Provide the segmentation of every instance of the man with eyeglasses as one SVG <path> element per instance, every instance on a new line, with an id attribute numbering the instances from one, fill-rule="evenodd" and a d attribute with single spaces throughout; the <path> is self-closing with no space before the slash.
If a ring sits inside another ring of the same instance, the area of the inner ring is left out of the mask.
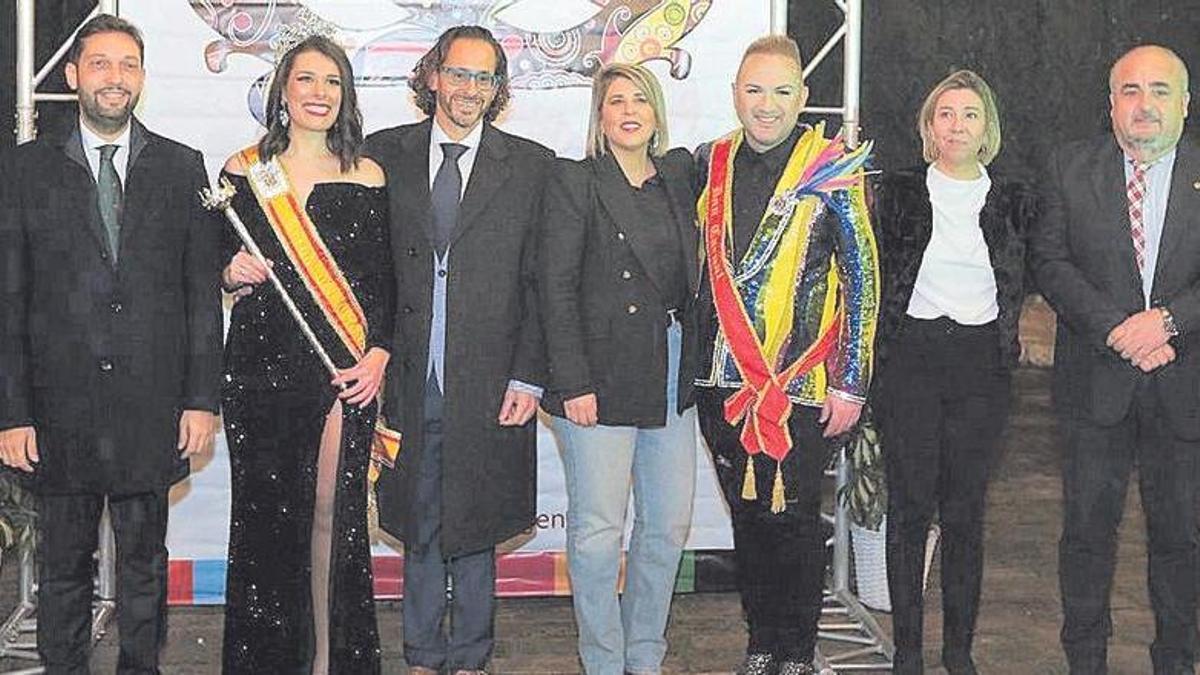
<path id="1" fill-rule="evenodd" d="M 446 31 L 415 68 L 409 82 L 419 107 L 430 117 L 422 122 L 379 131 L 368 139 L 368 152 L 387 169 L 397 287 L 397 322 L 386 398 L 390 421 L 398 422 L 405 438 L 397 467 L 383 474 L 377 484 L 380 526 L 405 543 L 403 620 L 405 657 L 413 674 L 483 673 L 492 654 L 496 544 L 526 529 L 533 522 L 536 502 L 535 423 L 544 360 L 534 284 L 536 233 L 542 190 L 553 153 L 538 144 L 500 131 L 491 124 L 509 100 L 505 52 L 486 28 L 462 25 Z"/>

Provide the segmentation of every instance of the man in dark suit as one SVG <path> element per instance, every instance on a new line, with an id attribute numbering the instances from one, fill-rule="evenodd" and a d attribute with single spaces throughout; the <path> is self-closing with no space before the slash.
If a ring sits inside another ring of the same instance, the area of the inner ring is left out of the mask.
<path id="1" fill-rule="evenodd" d="M 429 120 L 381 131 L 368 138 L 369 153 L 386 168 L 391 202 L 392 242 L 397 274 L 397 327 L 387 397 L 391 420 L 398 421 L 405 436 L 397 470 L 384 473 L 377 485 L 381 528 L 405 542 L 404 605 L 405 656 L 413 673 L 481 672 L 489 662 L 493 641 L 494 546 L 532 524 L 536 499 L 535 417 L 544 360 L 534 284 L 537 221 L 551 152 L 533 142 L 501 132 L 491 124 L 509 98 L 505 52 L 485 28 L 466 26 L 449 29 L 419 62 L 409 82 Z M 450 628 L 444 631 L 448 580 L 452 589 Z"/>
<path id="2" fill-rule="evenodd" d="M 208 182 L 200 153 L 148 131 L 131 115 L 143 85 L 143 44 L 137 28 L 119 18 L 101 14 L 80 29 L 68 54 L 67 83 L 79 93 L 79 121 L 64 136 L 44 138 L 16 149 L 6 173 L 0 218 L 0 460 L 23 473 L 37 495 L 40 534 L 38 549 L 39 652 L 49 673 L 87 673 L 94 563 L 100 517 L 107 500 L 117 544 L 119 655 L 118 673 L 155 673 L 165 631 L 167 490 L 188 472 L 188 457 L 208 447 L 214 434 L 220 364 L 221 324 L 217 243 L 220 227 L 200 206 L 195 193 Z"/>
<path id="3" fill-rule="evenodd" d="M 1110 72 L 1112 135 L 1067 145 L 1051 159 L 1044 183 L 1044 214 L 1031 242 L 1038 285 L 1058 313 L 1054 393 L 1065 448 L 1063 467 L 1064 522 L 1060 548 L 1060 577 L 1064 614 L 1062 641 L 1072 673 L 1104 673 L 1111 626 L 1109 605 L 1118 528 L 1131 469 L 1136 465 L 1148 532 L 1150 595 L 1156 618 L 1156 638 L 1150 649 L 1155 673 L 1192 673 L 1196 624 L 1195 470 L 1200 446 L 1200 215 L 1200 147 L 1181 135 L 1189 101 L 1187 68 L 1177 55 L 1161 46 L 1141 46 L 1124 54 Z"/>

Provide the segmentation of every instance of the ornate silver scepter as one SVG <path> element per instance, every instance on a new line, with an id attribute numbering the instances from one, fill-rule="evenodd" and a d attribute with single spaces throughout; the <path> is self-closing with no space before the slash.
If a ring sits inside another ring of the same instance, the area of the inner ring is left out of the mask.
<path id="1" fill-rule="evenodd" d="M 199 194 L 201 202 L 206 209 L 222 211 L 233 227 L 249 253 L 265 267 L 270 280 L 294 319 L 324 365 L 332 376 L 338 376 L 338 370 L 306 320 L 301 313 L 255 242 L 238 214 L 232 206 L 232 199 L 236 192 L 234 185 L 226 178 L 221 178 L 217 187 L 200 189 Z"/>

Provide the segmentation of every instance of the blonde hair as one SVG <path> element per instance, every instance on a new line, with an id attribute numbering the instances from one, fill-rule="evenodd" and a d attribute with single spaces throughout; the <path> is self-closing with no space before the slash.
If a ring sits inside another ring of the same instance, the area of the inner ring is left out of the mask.
<path id="1" fill-rule="evenodd" d="M 651 107 L 655 118 L 655 130 L 650 140 L 648 149 L 650 156 L 661 156 L 670 148 L 664 96 L 657 78 L 647 69 L 638 65 L 615 63 L 605 66 L 594 76 L 587 139 L 586 155 L 590 158 L 604 156 L 608 150 L 608 143 L 601 122 L 601 113 L 609 86 L 618 78 L 623 78 L 631 82 L 639 92 L 645 96 Z"/>
<path id="2" fill-rule="evenodd" d="M 917 127 L 923 143 L 923 156 L 926 162 L 932 163 L 938 159 L 938 152 L 931 128 L 938 100 L 947 91 L 965 89 L 974 92 L 982 100 L 985 125 L 983 141 L 980 148 L 978 158 L 980 163 L 986 166 L 998 155 L 1001 148 L 1001 128 L 997 103 L 992 89 L 982 77 L 971 70 L 961 69 L 951 74 L 934 86 L 923 102 L 917 117 Z"/>
<path id="3" fill-rule="evenodd" d="M 794 61 L 799 71 L 803 73 L 803 64 L 798 45 L 793 39 L 785 35 L 773 34 L 757 38 L 747 47 L 742 56 L 742 64 L 749 57 L 756 54 L 780 56 Z"/>

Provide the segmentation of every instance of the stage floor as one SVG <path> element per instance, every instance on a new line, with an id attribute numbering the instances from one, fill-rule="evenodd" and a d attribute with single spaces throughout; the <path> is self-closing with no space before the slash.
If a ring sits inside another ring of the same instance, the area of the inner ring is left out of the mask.
<path id="1" fill-rule="evenodd" d="M 1004 675 L 1066 673 L 1058 638 L 1061 617 L 1057 577 L 1057 549 L 1061 512 L 1059 457 L 1054 440 L 1047 371 L 1024 369 L 1016 377 L 1017 403 L 989 495 L 984 596 L 974 652 L 981 672 Z M 493 670 L 498 673 L 579 673 L 575 654 L 575 635 L 569 600 L 564 598 L 501 600 L 497 620 L 498 641 Z M 665 669 L 669 672 L 731 672 L 740 660 L 745 638 L 736 594 L 686 594 L 676 597 L 669 634 L 670 648 Z M 1144 524 L 1134 482 L 1122 527 L 1117 572 L 1112 599 L 1114 635 L 1110 648 L 1110 673 L 1150 673 L 1148 646 L 1153 638 L 1153 620 L 1146 591 Z M 165 673 L 185 675 L 219 673 L 222 618 L 220 607 L 172 607 L 169 637 L 162 666 Z M 386 602 L 379 605 L 379 620 L 384 643 L 384 673 L 403 673 L 399 602 Z M 940 663 L 940 603 L 936 562 L 927 595 L 926 662 L 932 669 Z M 96 673 L 113 673 L 117 652 L 115 635 L 111 634 L 98 646 L 91 665 Z M 0 574 L 0 607 L 6 612 L 13 605 L 16 583 L 13 565 L 6 565 Z M 0 670 L 23 667 L 23 663 L 0 659 Z M 876 614 L 888 630 L 888 615 Z"/>

